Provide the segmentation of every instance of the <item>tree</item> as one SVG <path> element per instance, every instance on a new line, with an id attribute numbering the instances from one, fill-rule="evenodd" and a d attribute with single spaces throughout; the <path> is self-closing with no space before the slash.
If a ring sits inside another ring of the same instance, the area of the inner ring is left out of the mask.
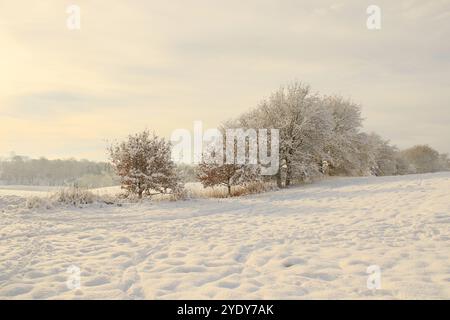
<path id="1" fill-rule="evenodd" d="M 375 175 L 385 176 L 388 175 L 393 175 L 397 174 L 397 167 L 398 163 L 397 159 L 397 149 L 389 144 L 389 141 L 383 139 L 378 135 L 373 133 L 369 136 L 370 138 L 369 142 L 372 149 L 371 151 L 373 155 L 374 163 L 372 168 Z"/>
<path id="2" fill-rule="evenodd" d="M 411 173 L 420 173 L 435 172 L 443 169 L 441 167 L 442 160 L 438 152 L 432 148 L 427 145 L 418 145 L 411 148 L 402 151 L 402 156 L 414 167 L 411 169 L 415 171 Z"/>
<path id="3" fill-rule="evenodd" d="M 283 165 L 276 175 L 278 187 L 288 186 L 295 180 L 302 180 L 321 173 L 322 160 L 326 159 L 325 146 L 329 140 L 332 130 L 332 123 L 331 112 L 322 104 L 319 95 L 311 93 L 310 87 L 300 83 L 292 83 L 286 87 L 282 87 L 265 100 L 255 109 L 241 116 L 234 122 L 234 126 L 246 128 L 272 128 L 279 129 L 280 146 L 279 163 Z"/>
<path id="4" fill-rule="evenodd" d="M 111 145 L 109 151 L 113 167 L 121 180 L 122 187 L 131 193 L 137 194 L 140 199 L 145 194 L 150 196 L 155 193 L 166 193 L 170 191 L 175 192 L 181 187 L 179 181 L 175 165 L 171 159 L 171 145 L 164 138 L 160 138 L 146 130 L 142 132 L 134 135 L 129 135 L 127 140 L 120 143 Z"/>
<path id="5" fill-rule="evenodd" d="M 233 186 L 243 186 L 252 182 L 258 181 L 259 177 L 258 169 L 254 166 L 231 164 L 220 164 L 201 162 L 198 167 L 197 176 L 204 187 L 226 186 L 228 195 L 231 196 L 231 190 Z"/>
<path id="6" fill-rule="evenodd" d="M 110 186 L 116 184 L 117 177 L 113 174 L 112 168 L 110 164 L 102 162 L 94 162 L 86 160 L 65 159 L 49 160 L 42 157 L 38 159 L 32 159 L 22 156 L 14 156 L 0 162 L 0 181 L 7 184 L 42 185 L 54 186 L 81 185 L 88 187 L 95 187 Z"/>
<path id="7" fill-rule="evenodd" d="M 233 163 L 225 163 L 226 146 L 223 142 L 226 138 L 224 139 L 214 140 L 206 144 L 202 157 L 202 162 L 198 165 L 196 174 L 199 181 L 202 183 L 203 187 L 225 186 L 227 189 L 228 196 L 231 196 L 231 190 L 233 186 L 244 186 L 249 183 L 250 183 L 260 180 L 260 169 L 258 165 L 244 164 L 238 164 L 235 157 Z M 234 142 L 234 147 L 237 148 L 236 141 Z"/>
<path id="8" fill-rule="evenodd" d="M 409 174 L 413 172 L 411 164 L 409 163 L 407 159 L 403 156 L 401 151 L 397 151 L 395 156 L 396 164 L 396 174 L 399 175 L 404 175 Z"/>
<path id="9" fill-rule="evenodd" d="M 450 169 L 450 160 L 448 156 L 448 154 L 440 154 L 440 167 L 442 171 L 449 171 Z"/>
<path id="10" fill-rule="evenodd" d="M 360 147 L 361 138 L 366 138 L 361 136 L 359 131 L 362 126 L 361 110 L 360 106 L 351 101 L 338 96 L 327 96 L 323 98 L 321 103 L 331 112 L 332 122 L 332 132 L 325 147 L 326 155 L 326 159 L 330 166 L 330 173 L 335 175 L 338 174 L 344 174 L 349 175 L 360 174 L 365 171 L 362 160 L 358 155 L 358 147 Z"/>

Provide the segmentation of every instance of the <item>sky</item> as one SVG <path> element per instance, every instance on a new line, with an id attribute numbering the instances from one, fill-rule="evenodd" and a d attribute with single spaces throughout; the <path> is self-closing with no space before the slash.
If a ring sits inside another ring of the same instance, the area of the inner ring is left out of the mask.
<path id="1" fill-rule="evenodd" d="M 167 138 L 175 129 L 184 128 L 191 130 L 195 120 L 202 120 L 205 128 L 211 128 L 252 108 L 281 86 L 293 81 L 302 81 L 321 94 L 339 94 L 361 104 L 365 131 L 378 133 L 399 147 L 404 148 L 417 144 L 428 144 L 440 151 L 450 153 L 450 0 L 348 1 L 278 0 L 170 0 L 166 1 L 44 0 L 37 1 L 13 0 L 0 0 L 0 156 L 6 156 L 12 152 L 33 157 L 107 159 L 105 148 L 110 143 L 147 128 Z M 367 29 L 367 7 L 373 3 L 381 8 L 381 30 Z M 77 4 L 81 10 L 81 30 L 70 30 L 67 26 L 67 6 Z"/>

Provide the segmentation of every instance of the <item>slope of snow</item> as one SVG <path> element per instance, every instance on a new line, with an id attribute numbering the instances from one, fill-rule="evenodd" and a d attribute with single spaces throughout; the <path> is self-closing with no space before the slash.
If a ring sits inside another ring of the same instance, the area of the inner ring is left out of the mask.
<path id="1" fill-rule="evenodd" d="M 80 209 L 27 210 L 15 205 L 20 199 L 15 195 L 0 196 L 0 299 L 24 298 L 29 299 L 61 298 L 66 299 L 161 299 L 178 298 L 223 299 L 284 298 L 288 299 L 427 298 L 450 299 L 450 172 L 396 177 L 340 178 L 291 189 L 232 199 L 206 199 L 185 201 L 132 204 L 121 206 L 96 206 Z M 381 290 L 367 289 L 367 266 L 378 265 L 381 269 Z M 67 271 L 72 265 L 81 269 L 80 288 L 70 289 L 67 282 L 73 274 Z"/>

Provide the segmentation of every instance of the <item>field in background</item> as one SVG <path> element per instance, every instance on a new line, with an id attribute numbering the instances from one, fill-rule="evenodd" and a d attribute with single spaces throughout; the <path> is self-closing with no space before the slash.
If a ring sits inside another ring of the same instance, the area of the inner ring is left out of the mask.
<path id="1" fill-rule="evenodd" d="M 31 197 L 48 197 L 67 187 L 59 186 L 60 187 L 40 186 L 8 185 L 0 185 L 0 196 L 8 196 Z M 189 197 L 198 198 L 227 198 L 227 187 L 221 186 L 204 188 L 200 182 L 189 182 L 184 184 Z M 254 193 L 265 191 L 271 188 L 275 188 L 275 184 L 268 184 L 260 185 L 255 183 L 253 188 L 245 188 L 237 186 L 232 188 L 234 196 L 244 194 L 250 191 L 256 191 Z M 87 189 L 96 195 L 107 195 L 116 196 L 124 193 L 120 186 L 113 186 L 109 187 L 95 188 Z M 154 199 L 158 199 L 158 197 L 154 197 Z"/>

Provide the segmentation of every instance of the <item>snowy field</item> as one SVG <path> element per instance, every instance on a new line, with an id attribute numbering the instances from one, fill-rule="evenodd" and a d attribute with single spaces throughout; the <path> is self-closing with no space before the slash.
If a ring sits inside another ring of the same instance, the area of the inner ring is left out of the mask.
<path id="1" fill-rule="evenodd" d="M 23 197 L 36 196 L 47 196 L 59 189 L 58 187 L 38 186 L 32 186 L 12 185 L 0 185 L 0 196 L 19 196 Z"/>
<path id="2" fill-rule="evenodd" d="M 48 192 L 28 190 L 0 190 L 0 299 L 56 299 L 167 299 L 171 298 L 206 299 L 279 299 L 338 299 L 381 298 L 394 299 L 427 298 L 450 299 L 450 173 L 388 177 L 340 178 L 291 189 L 232 199 L 200 199 L 187 201 L 128 204 L 121 207 L 96 205 L 88 208 L 40 209 L 29 210 L 23 207 L 23 198 L 30 192 Z M 378 265 L 381 269 L 381 290 L 367 290 L 367 266 Z M 80 287 L 72 289 L 66 283 L 74 274 L 66 272 L 71 265 L 81 269 Z"/>

